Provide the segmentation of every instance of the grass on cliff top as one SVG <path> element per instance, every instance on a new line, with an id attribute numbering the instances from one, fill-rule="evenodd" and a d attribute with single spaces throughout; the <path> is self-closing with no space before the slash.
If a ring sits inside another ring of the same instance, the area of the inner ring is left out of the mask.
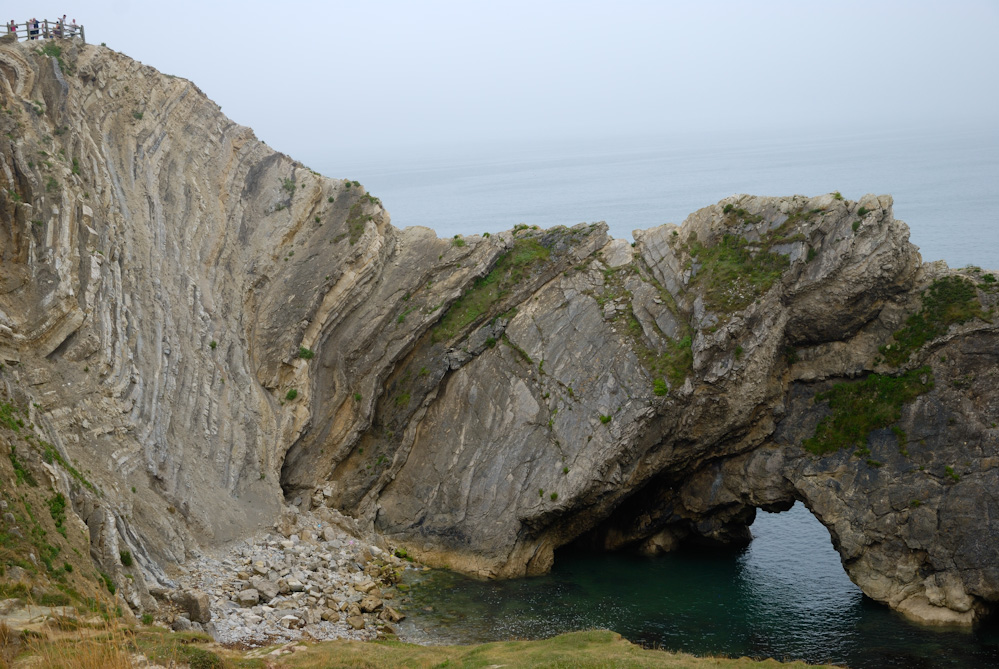
<path id="1" fill-rule="evenodd" d="M 717 244 L 706 246 L 694 239 L 689 246 L 690 256 L 701 264 L 691 283 L 703 289 L 705 304 L 711 311 L 726 313 L 742 310 L 768 290 L 790 264 L 787 256 L 771 252 L 768 244 L 756 249 L 742 236 L 734 234 L 725 234 Z"/>
<path id="2" fill-rule="evenodd" d="M 934 281 L 923 295 L 922 309 L 908 318 L 904 327 L 892 335 L 896 343 L 882 346 L 879 350 L 889 364 L 897 366 L 907 361 L 912 354 L 928 342 L 945 334 L 951 325 L 963 323 L 976 317 L 985 318 L 974 284 L 959 276 L 948 276 Z"/>
<path id="3" fill-rule="evenodd" d="M 491 308 L 505 296 L 521 281 L 533 266 L 548 259 L 551 252 L 535 239 L 527 238 L 516 239 L 513 247 L 500 255 L 492 270 L 485 276 L 475 280 L 471 288 L 455 302 L 451 306 L 432 331 L 432 338 L 434 342 L 450 339 L 467 326 L 489 312 Z"/>
<path id="4" fill-rule="evenodd" d="M 829 390 L 816 395 L 815 402 L 828 401 L 832 414 L 822 419 L 817 426 L 814 436 L 803 441 L 804 448 L 810 452 L 819 455 L 835 452 L 844 447 L 856 447 L 864 452 L 869 434 L 874 430 L 886 428 L 901 419 L 901 407 L 934 388 L 933 373 L 928 365 L 896 377 L 873 374 L 858 382 L 836 384 Z"/>

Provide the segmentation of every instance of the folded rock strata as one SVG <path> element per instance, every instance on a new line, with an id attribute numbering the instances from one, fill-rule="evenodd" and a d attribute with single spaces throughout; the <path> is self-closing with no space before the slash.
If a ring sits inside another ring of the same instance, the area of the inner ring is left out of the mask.
<path id="1" fill-rule="evenodd" d="M 684 223 L 635 232 L 635 244 L 610 239 L 603 223 L 442 239 L 426 228 L 394 229 L 381 202 L 357 182 L 326 178 L 268 147 L 229 119 L 188 80 L 167 76 L 111 50 L 67 42 L 57 58 L 11 42 L 0 46 L 0 344 L 3 393 L 77 470 L 90 472 L 94 490 L 65 474 L 59 483 L 91 533 L 92 557 L 122 584 L 114 556 L 128 548 L 150 585 L 169 582 L 165 569 L 205 547 L 250 535 L 278 518 L 282 502 L 333 507 L 352 517 L 358 529 L 428 562 L 490 577 L 533 575 L 551 568 L 555 549 L 571 543 L 657 553 L 694 540 L 722 543 L 745 542 L 756 509 L 781 510 L 800 500 L 825 525 L 850 577 L 870 596 L 924 622 L 971 623 L 999 599 L 999 354 L 994 273 L 922 262 L 888 196 L 732 197 L 694 213 Z M 141 610 L 149 595 L 138 585 L 129 602 Z M 26 450 L 25 461 L 38 467 L 42 455 Z"/>

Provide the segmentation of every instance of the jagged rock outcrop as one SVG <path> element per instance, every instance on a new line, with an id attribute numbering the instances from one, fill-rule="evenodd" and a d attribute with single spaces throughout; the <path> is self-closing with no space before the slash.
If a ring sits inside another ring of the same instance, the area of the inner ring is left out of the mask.
<path id="1" fill-rule="evenodd" d="M 692 214 L 682 225 L 635 232 L 635 245 L 609 239 L 602 223 L 442 240 L 423 228 L 395 229 L 380 202 L 356 182 L 327 179 L 269 148 L 223 115 L 192 83 L 157 72 L 108 49 L 65 42 L 59 54 L 35 54 L 28 45 L 0 44 L 0 354 L 8 366 L 0 378 L 63 457 L 91 477 L 100 495 L 79 484 L 68 490 L 75 510 L 90 527 L 96 559 L 128 546 L 149 581 L 168 581 L 164 568 L 206 545 L 241 537 L 276 520 L 283 499 L 301 506 L 332 506 L 354 517 L 361 532 L 374 532 L 426 562 L 499 578 L 544 572 L 558 547 L 573 542 L 657 552 L 687 540 L 743 542 L 756 508 L 781 509 L 800 499 L 827 528 L 848 572 L 867 594 L 925 621 L 969 623 L 999 599 L 999 429 L 995 275 L 922 263 L 888 196 L 732 197 Z"/>

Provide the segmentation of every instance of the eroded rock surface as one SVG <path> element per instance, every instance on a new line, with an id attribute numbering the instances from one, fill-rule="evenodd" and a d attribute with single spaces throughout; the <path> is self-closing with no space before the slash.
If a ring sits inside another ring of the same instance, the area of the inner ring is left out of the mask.
<path id="1" fill-rule="evenodd" d="M 327 179 L 264 145 L 185 80 L 161 74 L 110 50 L 67 42 L 58 60 L 17 44 L 0 45 L 0 346 L 4 394 L 50 441 L 62 464 L 87 473 L 94 486 L 61 476 L 74 512 L 90 529 L 92 555 L 139 610 L 154 606 L 144 584 L 129 585 L 115 558 L 128 549 L 149 586 L 174 585 L 165 569 L 206 547 L 248 537 L 273 524 L 285 501 L 304 510 L 334 508 L 351 517 L 354 533 L 405 549 L 425 562 L 497 578 L 539 573 L 551 567 L 555 548 L 573 542 L 656 553 L 689 541 L 744 542 L 756 508 L 781 509 L 800 499 L 827 528 L 849 574 L 867 594 L 924 621 L 969 623 L 999 600 L 999 429 L 996 275 L 973 268 L 953 272 L 941 263 L 923 264 L 888 196 L 732 197 L 694 213 L 682 224 L 635 232 L 635 245 L 609 238 L 602 224 L 440 240 L 427 228 L 394 229 L 380 201 L 355 181 Z M 281 594 L 248 558 L 247 575 L 225 599 L 248 614 Z M 364 627 L 364 597 L 337 611 L 340 626 Z M 42 467 L 45 452 L 24 448 L 26 466 Z"/>

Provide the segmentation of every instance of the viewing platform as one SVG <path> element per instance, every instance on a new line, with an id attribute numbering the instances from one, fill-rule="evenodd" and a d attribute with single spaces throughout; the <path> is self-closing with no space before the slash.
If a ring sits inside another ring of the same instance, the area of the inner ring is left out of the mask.
<path id="1" fill-rule="evenodd" d="M 41 20 L 32 19 L 19 24 L 12 20 L 5 23 L 1 36 L 8 38 L 13 35 L 17 41 L 29 41 L 47 39 L 79 38 L 86 44 L 84 28 L 83 24 L 76 24 L 74 18 L 73 22 Z"/>

